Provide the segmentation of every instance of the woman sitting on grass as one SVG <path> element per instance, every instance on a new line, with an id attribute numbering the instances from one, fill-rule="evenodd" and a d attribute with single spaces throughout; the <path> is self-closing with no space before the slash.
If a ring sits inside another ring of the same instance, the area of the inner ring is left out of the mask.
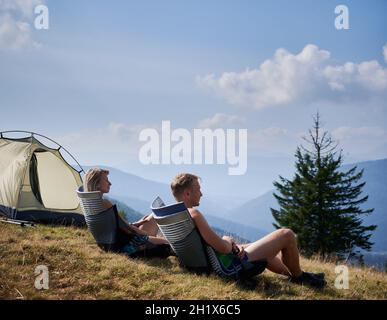
<path id="1" fill-rule="evenodd" d="M 120 218 L 119 229 L 120 251 L 125 253 L 133 257 L 166 257 L 174 254 L 166 239 L 157 236 L 159 230 L 157 225 L 152 216 L 149 215 L 144 217 L 138 222 L 131 224 Z M 85 192 L 100 191 L 102 195 L 109 193 L 111 184 L 108 178 L 109 171 L 98 168 L 93 168 L 88 170 L 84 177 L 84 182 L 83 184 Z M 110 209 L 113 205 L 108 199 L 102 199 L 104 209 Z"/>

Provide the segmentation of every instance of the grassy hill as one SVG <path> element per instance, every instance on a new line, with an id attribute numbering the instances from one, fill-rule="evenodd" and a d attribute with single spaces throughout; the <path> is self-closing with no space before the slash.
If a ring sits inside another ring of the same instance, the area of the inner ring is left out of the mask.
<path id="1" fill-rule="evenodd" d="M 99 249 L 86 229 L 79 229 L 68 227 L 38 226 L 34 228 L 25 228 L 0 222 L 0 299 L 387 299 L 387 275 L 369 268 L 350 268 L 349 290 L 339 290 L 334 287 L 335 273 L 333 263 L 302 259 L 302 265 L 306 269 L 327 273 L 328 287 L 321 291 L 289 283 L 286 279 L 266 271 L 258 277 L 253 287 L 222 279 L 214 275 L 200 276 L 189 273 L 180 268 L 175 257 L 164 259 L 131 259 L 119 254 L 105 253 Z M 35 278 L 34 271 L 37 265 L 47 265 L 49 272 L 49 290 L 37 290 L 34 286 Z"/>

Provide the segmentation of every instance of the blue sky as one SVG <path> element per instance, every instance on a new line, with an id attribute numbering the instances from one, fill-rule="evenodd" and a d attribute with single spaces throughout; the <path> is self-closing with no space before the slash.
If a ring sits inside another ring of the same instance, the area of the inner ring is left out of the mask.
<path id="1" fill-rule="evenodd" d="M 173 1 L 79 1 L 1 0 L 0 5 L 0 130 L 19 129 L 35 131 L 52 137 L 69 149 L 84 164 L 99 163 L 118 167 L 145 177 L 166 182 L 176 171 L 192 168 L 143 166 L 137 159 L 139 146 L 138 133 L 142 128 L 160 127 L 162 120 L 170 120 L 173 128 L 197 128 L 205 123 L 216 128 L 247 128 L 249 132 L 249 169 L 246 177 L 228 177 L 225 167 L 205 166 L 192 169 L 207 177 L 214 191 L 234 193 L 235 185 L 244 186 L 259 178 L 262 183 L 254 190 L 249 190 L 249 196 L 270 189 L 271 181 L 279 174 L 290 174 L 295 147 L 303 141 L 299 137 L 312 126 L 312 115 L 319 109 L 325 127 L 339 140 L 347 162 L 387 158 L 387 62 L 382 49 L 387 43 L 387 1 L 382 1 Z M 40 2 L 48 6 L 50 21 L 49 30 L 35 30 L 33 8 Z M 334 28 L 335 7 L 340 4 L 348 5 L 350 30 L 338 30 Z M 219 189 L 215 182 L 224 179 L 226 187 Z"/>

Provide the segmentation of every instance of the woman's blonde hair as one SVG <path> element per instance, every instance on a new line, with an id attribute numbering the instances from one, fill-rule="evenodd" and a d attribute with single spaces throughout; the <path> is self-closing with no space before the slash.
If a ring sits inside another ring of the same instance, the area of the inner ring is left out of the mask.
<path id="1" fill-rule="evenodd" d="M 86 192 L 97 191 L 97 187 L 103 174 L 108 175 L 110 171 L 99 168 L 90 168 L 86 173 L 83 179 L 83 183 L 84 191 Z"/>

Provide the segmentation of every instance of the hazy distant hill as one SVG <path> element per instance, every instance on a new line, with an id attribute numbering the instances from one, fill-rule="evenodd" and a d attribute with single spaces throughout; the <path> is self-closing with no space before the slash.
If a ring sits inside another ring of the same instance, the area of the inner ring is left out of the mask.
<path id="1" fill-rule="evenodd" d="M 120 201 L 110 197 L 105 197 L 108 199 L 114 204 L 117 206 L 118 211 L 122 211 L 125 213 L 125 217 L 128 222 L 135 222 L 142 218 L 143 216 L 144 215 L 140 213 L 128 206 L 124 203 Z"/>
<path id="2" fill-rule="evenodd" d="M 125 198 L 137 199 L 144 201 L 148 203 L 148 209 L 151 202 L 156 196 L 160 196 L 162 198 L 167 202 L 172 201 L 172 197 L 169 190 L 169 186 L 165 184 L 159 182 L 148 180 L 132 174 L 110 167 L 104 166 L 99 166 L 109 170 L 109 179 L 112 184 L 110 191 L 111 197 L 124 199 Z M 85 172 L 91 167 L 84 167 Z"/>
<path id="3" fill-rule="evenodd" d="M 210 224 L 214 226 L 214 230 L 221 236 L 226 235 L 232 236 L 236 241 L 238 243 L 245 243 L 250 242 L 249 236 L 253 236 L 257 240 L 258 235 L 256 230 L 251 228 L 246 227 L 238 224 L 232 223 L 234 226 L 230 228 L 230 221 L 225 220 L 210 216 L 208 216 L 207 219 Z M 129 222 L 135 222 L 140 220 L 144 215 L 136 211 L 122 202 L 117 200 L 110 197 L 105 197 L 117 206 L 118 211 L 122 211 L 125 215 L 125 219 Z M 234 232 L 229 231 L 231 228 Z"/>
<path id="4" fill-rule="evenodd" d="M 266 235 L 267 233 L 266 231 L 259 228 L 256 228 L 252 226 L 248 226 L 241 223 L 221 218 L 211 215 L 206 214 L 205 216 L 209 224 L 214 227 L 222 229 L 226 231 L 237 235 L 242 238 L 250 241 L 254 241 Z"/>
<path id="5" fill-rule="evenodd" d="M 158 195 L 163 199 L 165 203 L 171 203 L 175 201 L 170 190 L 170 186 L 168 184 L 145 179 L 140 177 L 111 167 L 100 166 L 109 170 L 109 179 L 112 184 L 109 195 L 112 197 L 124 202 L 137 211 L 144 213 L 149 213 L 151 203 Z M 228 210 L 219 202 L 215 203 L 207 194 L 204 194 L 200 206 L 201 210 L 212 215 L 220 215 Z M 85 171 L 89 169 L 89 166 L 84 166 Z"/>
<path id="6" fill-rule="evenodd" d="M 251 226 L 255 226 L 260 229 L 264 231 L 269 232 L 274 230 L 272 224 L 274 220 L 270 212 L 270 208 L 278 207 L 277 203 L 273 195 L 273 190 L 272 190 L 254 199 L 247 202 L 239 207 L 232 210 L 228 213 L 226 218 L 237 221 L 243 224 Z"/>
<path id="7" fill-rule="evenodd" d="M 286 156 L 259 156 L 249 155 L 248 159 L 247 172 L 243 175 L 228 175 L 227 169 L 230 165 L 194 165 L 144 165 L 139 162 L 120 166 L 125 171 L 130 172 L 147 179 L 159 181 L 169 181 L 173 176 L 179 172 L 192 172 L 199 175 L 202 179 L 203 189 L 210 194 L 212 200 L 226 202 L 228 207 L 235 207 L 263 193 L 272 187 L 272 181 L 277 177 L 279 172 L 286 177 L 290 175 L 293 171 L 293 156 L 290 154 Z"/>
<path id="8" fill-rule="evenodd" d="M 368 202 L 363 206 L 366 208 L 375 208 L 375 211 L 370 215 L 364 218 L 365 225 L 375 224 L 379 227 L 375 230 L 371 239 L 375 244 L 372 251 L 387 251 L 387 162 L 386 158 L 381 160 L 370 161 L 345 165 L 341 168 L 346 171 L 356 165 L 359 170 L 364 168 L 363 181 L 367 181 L 363 191 L 363 195 L 369 195 Z M 271 190 L 263 195 L 249 201 L 237 208 L 231 211 L 227 215 L 228 219 L 237 221 L 249 226 L 255 226 L 266 231 L 274 230 L 271 224 L 274 220 L 270 211 L 270 207 L 274 208 L 278 208 L 278 204 L 272 195 L 275 190 Z"/>
<path id="9" fill-rule="evenodd" d="M 221 229 L 214 227 L 213 226 L 214 231 L 221 237 L 225 235 L 230 236 L 234 239 L 236 243 L 241 243 L 241 244 L 245 243 L 249 243 L 250 242 L 249 240 L 242 237 L 237 234 L 231 233 L 232 232 L 227 232 L 222 229 Z"/>
<path id="10" fill-rule="evenodd" d="M 365 208 L 375 208 L 374 212 L 370 215 L 364 218 L 364 221 L 366 225 L 374 224 L 378 226 L 376 230 L 373 233 L 371 240 L 375 243 L 371 251 L 387 251 L 387 173 L 387 159 L 383 159 L 381 160 L 369 161 L 343 166 L 343 169 L 347 170 L 357 164 L 358 169 L 364 169 L 363 180 L 367 183 L 363 189 L 363 195 L 369 195 L 369 200 L 362 206 Z"/>

